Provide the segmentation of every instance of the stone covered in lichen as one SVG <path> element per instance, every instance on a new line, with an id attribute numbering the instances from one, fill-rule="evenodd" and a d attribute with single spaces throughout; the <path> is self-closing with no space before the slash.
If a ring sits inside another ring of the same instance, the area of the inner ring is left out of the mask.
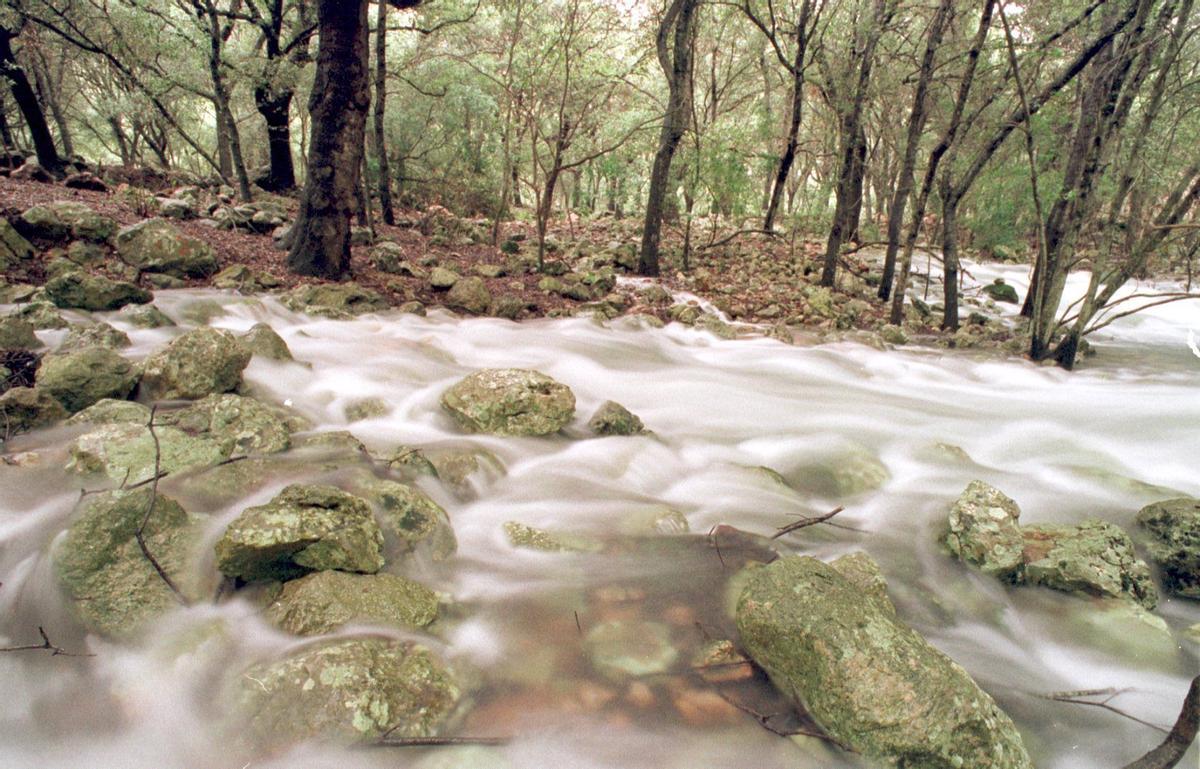
<path id="1" fill-rule="evenodd" d="M 131 341 L 127 334 L 104 322 L 94 322 L 85 324 L 75 324 L 71 326 L 66 337 L 59 347 L 59 351 L 75 350 L 95 346 L 115 350 L 131 346 Z"/>
<path id="2" fill-rule="evenodd" d="M 216 442 L 224 454 L 268 454 L 287 450 L 291 444 L 291 433 L 286 423 L 274 410 L 254 399 L 233 394 L 209 395 L 180 411 L 162 413 L 160 419 L 161 423 L 172 425 L 192 435 L 202 435 Z"/>
<path id="3" fill-rule="evenodd" d="M 426 627 L 438 616 L 438 597 L 434 592 L 414 581 L 390 574 L 354 574 L 337 571 L 321 571 L 287 582 L 277 598 L 266 610 L 266 618 L 284 631 L 298 635 L 316 635 L 330 632 L 348 623 L 386 625 L 414 628 Z"/>
<path id="4" fill-rule="evenodd" d="M 737 605 L 737 624 L 743 648 L 769 674 L 774 685 L 808 711 L 827 733 L 871 758 L 899 765 L 927 769 L 1027 769 L 1032 765 L 1014 724 L 959 666 L 898 620 L 886 594 L 862 586 L 876 581 L 858 560 L 843 563 L 846 573 L 813 558 L 800 556 L 780 559 L 751 573 Z"/>
<path id="5" fill-rule="evenodd" d="M 279 749 L 298 742 L 312 739 L 355 744 L 375 739 L 386 733 L 395 738 L 433 737 L 454 712 L 463 693 L 453 673 L 425 647 L 378 638 L 351 638 L 308 647 L 281 660 L 252 667 L 238 678 L 238 732 L 249 734 L 266 748 Z"/>
<path id="6" fill-rule="evenodd" d="M 276 361 L 293 361 L 293 356 L 287 344 L 277 332 L 270 326 L 264 323 L 259 323 L 252 326 L 250 330 L 238 338 L 242 345 L 251 351 L 253 355 Z"/>
<path id="7" fill-rule="evenodd" d="M 143 220 L 117 232 L 115 242 L 118 255 L 125 263 L 143 272 L 162 273 L 179 278 L 191 277 L 200 278 L 207 277 L 217 272 L 219 266 L 212 247 L 203 241 L 186 235 L 164 219 Z"/>
<path id="8" fill-rule="evenodd" d="M 376 291 L 349 282 L 347 283 L 307 284 L 299 286 L 281 297 L 281 302 L 287 307 L 295 311 L 332 318 L 343 318 L 370 312 L 385 311 L 389 306 L 387 299 Z"/>
<path id="9" fill-rule="evenodd" d="M 250 361 L 251 352 L 239 343 L 229 332 L 203 327 L 186 333 L 176 338 L 165 348 L 151 355 L 144 363 L 140 389 L 144 396 L 154 400 L 185 399 L 197 399 L 234 390 L 241 384 L 241 374 Z"/>
<path id="10" fill-rule="evenodd" d="M 383 536 L 366 501 L 333 487 L 313 485 L 291 485 L 267 504 L 247 509 L 228 526 L 224 535 L 215 547 L 218 568 L 224 575 L 248 581 L 297 577 L 310 571 L 333 570 L 367 573 L 376 573 L 383 565 L 382 549 Z"/>
<path id="11" fill-rule="evenodd" d="M 133 401 L 110 399 L 103 399 L 74 415 L 68 420 L 68 424 L 75 425 L 92 424 L 96 425 L 111 424 L 132 424 L 147 425 L 150 420 L 151 410 L 144 405 Z"/>
<path id="12" fill-rule="evenodd" d="M 115 310 L 130 304 L 148 304 L 153 298 L 151 293 L 131 283 L 112 280 L 103 276 L 88 274 L 75 269 L 58 275 L 47 282 L 45 286 L 46 296 L 59 308 L 74 308 L 92 311 L 102 311 Z"/>
<path id="13" fill-rule="evenodd" d="M 37 386 L 56 397 L 69 412 L 77 412 L 105 398 L 123 399 L 129 395 L 137 382 L 137 374 L 132 363 L 110 349 L 99 347 L 89 347 L 81 349 L 47 355 L 42 361 L 37 374 Z"/>
<path id="14" fill-rule="evenodd" d="M 1168 592 L 1187 598 L 1200 599 L 1200 500 L 1189 498 L 1177 498 L 1154 503 L 1143 508 L 1137 515 L 1137 523 L 1152 535 L 1148 545 L 1149 554 L 1161 569 L 1164 589 Z"/>
<path id="15" fill-rule="evenodd" d="M 395 550 L 400 553 L 428 553 L 433 560 L 443 560 L 457 552 L 457 540 L 446 511 L 417 488 L 393 481 L 371 477 L 357 486 L 356 490 L 376 507 L 381 526 L 387 538 L 395 541 Z"/>
<path id="16" fill-rule="evenodd" d="M 153 476 L 157 459 L 160 472 L 177 475 L 184 471 L 213 466 L 228 457 L 220 445 L 204 436 L 192 436 L 172 426 L 156 426 L 153 435 L 147 425 L 124 422 L 101 424 L 96 429 L 78 437 L 70 444 L 68 469 L 84 474 L 100 473 L 118 483 L 132 484 L 148 480 Z"/>
<path id="17" fill-rule="evenodd" d="M 504 531 L 509 541 L 514 547 L 549 552 L 595 552 L 601 549 L 600 543 L 581 537 L 563 533 L 553 533 L 517 522 L 510 521 L 503 524 Z"/>
<path id="18" fill-rule="evenodd" d="M 1136 556 L 1132 542 L 1125 532 L 1113 524 L 1100 521 L 1087 521 L 1075 526 L 1038 525 L 1024 527 L 1024 581 L 1029 584 L 1040 585 L 1067 592 L 1103 597 L 1132 599 L 1150 610 L 1157 605 L 1157 592 L 1147 565 Z"/>
<path id="19" fill-rule="evenodd" d="M 179 600 L 142 552 L 135 535 L 145 520 L 143 535 L 147 549 L 176 585 L 190 598 L 198 598 L 200 592 L 188 568 L 200 533 L 197 523 L 174 501 L 160 494 L 154 497 L 149 487 L 129 492 L 114 491 L 88 497 L 82 501 L 78 516 L 54 551 L 54 567 L 75 612 L 88 630 L 110 636 L 128 637 L 144 627 L 147 621 L 179 604 Z M 146 517 L 153 496 L 153 512 Z"/>
<path id="20" fill-rule="evenodd" d="M 442 406 L 467 430 L 506 436 L 525 436 L 548 435 L 559 431 L 571 421 L 575 407 L 575 397 L 568 387 L 537 371 L 521 369 L 485 369 L 470 375 L 446 391 L 441 398 Z"/>
<path id="21" fill-rule="evenodd" d="M 955 503 L 949 515 L 948 529 L 941 539 L 951 553 L 963 561 L 978 568 L 985 573 L 1006 580 L 1017 580 L 1022 566 L 1024 542 L 1018 522 L 1020 511 L 1017 503 L 994 487 L 980 481 L 972 481 Z"/>

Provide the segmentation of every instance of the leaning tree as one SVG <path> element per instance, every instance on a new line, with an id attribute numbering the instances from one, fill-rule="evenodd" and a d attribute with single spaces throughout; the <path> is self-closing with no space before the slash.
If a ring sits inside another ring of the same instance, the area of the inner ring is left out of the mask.
<path id="1" fill-rule="evenodd" d="M 368 0 L 318 0 L 318 29 L 319 41 L 316 75 L 309 104 L 311 128 L 306 180 L 297 219 L 291 230 L 287 265 L 293 273 L 337 279 L 348 273 L 350 257 L 350 222 L 362 166 L 366 121 L 370 100 Z M 410 9 L 420 4 L 421 0 L 386 0 L 393 8 Z"/>

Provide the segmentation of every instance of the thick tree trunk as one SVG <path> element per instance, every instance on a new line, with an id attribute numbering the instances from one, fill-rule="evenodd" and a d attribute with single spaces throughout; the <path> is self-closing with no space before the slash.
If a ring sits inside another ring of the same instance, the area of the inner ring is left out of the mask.
<path id="1" fill-rule="evenodd" d="M 320 39 L 315 80 L 309 107 L 312 122 L 307 176 L 297 220 L 293 226 L 287 263 L 290 270 L 299 274 L 339 279 L 348 272 L 350 259 L 350 220 L 359 179 L 367 112 L 369 108 L 368 7 L 366 0 L 319 0 L 318 11 Z"/>
<path id="2" fill-rule="evenodd" d="M 959 256 L 957 232 L 957 212 L 959 199 L 948 193 L 949 181 L 943 184 L 942 226 L 943 230 L 943 300 L 944 308 L 941 328 L 948 331 L 957 331 L 959 326 L 958 286 L 959 280 Z"/>
<path id="3" fill-rule="evenodd" d="M 10 29 L 0 28 L 0 71 L 9 81 L 13 96 L 29 129 L 39 163 L 48 171 L 54 174 L 61 174 L 63 165 L 55 145 L 41 106 L 24 70 L 16 60 L 11 44 L 14 34 Z"/>
<path id="4" fill-rule="evenodd" d="M 699 0 L 673 0 L 659 28 L 657 42 L 659 63 L 668 79 L 669 93 L 667 109 L 660 135 L 651 176 L 639 258 L 639 274 L 652 276 L 659 274 L 659 256 L 662 222 L 668 208 L 667 199 L 671 182 L 670 173 L 673 156 L 686 129 L 689 120 L 687 99 L 693 49 L 692 23 Z M 674 31 L 673 50 L 667 51 L 667 39 Z"/>
<path id="5" fill-rule="evenodd" d="M 378 190 L 380 201 L 381 217 L 386 224 L 394 226 L 395 220 L 391 191 L 391 175 L 386 147 L 385 119 L 386 109 L 386 76 L 387 72 L 386 53 L 386 26 L 388 5 L 385 1 L 378 4 L 375 62 L 375 100 L 373 110 L 374 146 L 378 167 Z"/>
<path id="6" fill-rule="evenodd" d="M 290 118 L 290 108 L 293 97 L 292 90 L 276 92 L 261 84 L 254 92 L 256 109 L 266 122 L 269 153 L 270 168 L 268 178 L 260 181 L 260 186 L 272 192 L 283 192 L 293 189 L 296 185 L 291 143 Z"/>

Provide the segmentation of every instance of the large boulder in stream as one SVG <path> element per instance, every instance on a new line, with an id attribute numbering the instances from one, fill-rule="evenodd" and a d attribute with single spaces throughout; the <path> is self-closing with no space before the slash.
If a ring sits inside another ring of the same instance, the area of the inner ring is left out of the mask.
<path id="1" fill-rule="evenodd" d="M 0 425 L 4 426 L 0 432 L 0 437 L 5 439 L 14 434 L 25 431 L 50 426 L 66 418 L 68 413 L 56 397 L 40 388 L 14 387 L 0 394 Z"/>
<path id="2" fill-rule="evenodd" d="M 1086 521 L 1077 525 L 1037 525 L 1024 527 L 1024 580 L 1027 584 L 1044 586 L 1070 593 L 1107 598 L 1122 598 L 1134 601 L 1149 609 L 1154 609 L 1159 598 L 1147 564 L 1137 558 L 1132 541 L 1122 529 L 1105 521 Z"/>
<path id="3" fill-rule="evenodd" d="M 230 332 L 203 327 L 186 333 L 176 338 L 165 348 L 152 355 L 144 362 L 140 393 L 153 400 L 183 399 L 197 399 L 234 390 L 241 384 L 241 375 L 251 359 L 251 353 Z"/>
<path id="4" fill-rule="evenodd" d="M 297 742 L 313 739 L 351 744 L 374 740 L 386 733 L 397 738 L 433 737 L 457 709 L 463 692 L 453 672 L 427 649 L 419 645 L 380 638 L 351 638 L 335 640 L 304 648 L 279 661 L 257 665 L 245 671 L 238 679 L 238 733 L 248 732 L 266 748 L 279 749 Z"/>
<path id="5" fill-rule="evenodd" d="M 57 398 L 69 412 L 77 412 L 105 398 L 123 399 L 129 395 L 137 382 L 137 374 L 134 365 L 117 353 L 107 348 L 94 346 L 45 356 L 37 374 L 37 386 Z"/>
<path id="6" fill-rule="evenodd" d="M 386 297 L 371 289 L 365 288 L 353 282 L 343 283 L 311 284 L 301 285 L 280 297 L 280 301 L 287 307 L 295 311 L 331 318 L 345 318 L 366 313 L 385 311 L 389 306 Z"/>
<path id="7" fill-rule="evenodd" d="M 294 578 L 312 571 L 335 570 L 364 573 L 377 573 L 384 564 L 382 554 L 383 536 L 367 502 L 332 486 L 306 485 L 295 484 L 287 487 L 267 504 L 247 509 L 230 524 L 215 548 L 218 568 L 224 575 L 246 581 Z"/>
<path id="8" fill-rule="evenodd" d="M 433 560 L 440 561 L 452 556 L 457 550 L 457 540 L 446 511 L 418 488 L 394 481 L 372 476 L 355 485 L 354 491 L 375 506 L 380 523 L 391 552 L 402 555 L 410 554 L 427 555 Z"/>
<path id="9" fill-rule="evenodd" d="M 119 309 L 130 304 L 145 304 L 151 302 L 153 298 L 150 292 L 131 283 L 112 280 L 102 276 L 72 270 L 59 275 L 46 283 L 45 288 L 47 297 L 59 308 L 73 308 L 91 311 L 106 311 Z"/>
<path id="10" fill-rule="evenodd" d="M 184 235 L 175 226 L 163 219 L 149 219 L 122 229 L 116 236 L 116 246 L 118 255 L 122 261 L 142 272 L 161 273 L 178 278 L 204 278 L 216 273 L 219 265 L 211 247 L 204 241 Z"/>
<path id="11" fill-rule="evenodd" d="M 997 489 L 981 481 L 972 481 L 954 505 L 949 516 L 949 527 L 941 540 L 951 552 L 961 560 L 978 568 L 985 573 L 1009 581 L 1018 579 L 1023 563 L 1024 540 L 1018 522 L 1020 511 L 1016 502 Z"/>
<path id="12" fill-rule="evenodd" d="M 752 572 L 738 602 L 736 620 L 743 648 L 768 674 L 776 687 L 801 705 L 828 734 L 868 756 L 895 765 L 925 769 L 1031 769 L 1021 737 L 1010 719 L 965 671 L 898 619 L 874 562 L 860 554 L 827 564 L 807 556 L 786 557 Z"/>
<path id="13" fill-rule="evenodd" d="M 287 582 L 278 597 L 266 610 L 267 619 L 284 631 L 298 635 L 316 635 L 328 633 L 349 623 L 396 626 L 403 628 L 424 628 L 438 617 L 438 596 L 433 591 L 414 581 L 391 574 L 354 574 L 338 571 L 321 571 Z"/>
<path id="14" fill-rule="evenodd" d="M 194 470 L 214 466 L 228 457 L 217 442 L 205 436 L 194 436 L 169 425 L 156 426 L 153 435 L 146 423 L 110 422 L 80 436 L 70 444 L 68 469 L 84 475 L 101 474 L 118 483 L 131 484 L 144 482 L 153 477 L 156 464 L 161 472 L 176 475 L 188 470 Z"/>
<path id="15" fill-rule="evenodd" d="M 1169 593 L 1192 599 L 1200 599 L 1200 500 L 1192 498 L 1177 498 L 1154 503 L 1141 509 L 1136 518 L 1138 525 L 1149 532 L 1151 538 L 1148 544 L 1149 553 L 1161 570 L 1164 589 Z"/>
<path id="16" fill-rule="evenodd" d="M 198 520 L 188 515 L 178 503 L 145 487 L 134 491 L 114 491 L 86 497 L 73 524 L 54 550 L 54 567 L 76 613 L 88 630 L 113 637 L 130 637 L 151 619 L 181 603 L 142 551 L 135 535 L 144 523 L 143 536 L 146 548 L 180 591 L 190 599 L 199 598 L 200 590 L 190 566 L 201 530 Z"/>
<path id="17" fill-rule="evenodd" d="M 570 422 L 574 415 L 575 397 L 568 387 L 539 372 L 525 369 L 484 369 L 468 376 L 446 391 L 441 398 L 442 405 L 463 427 L 471 431 L 507 436 L 540 436 L 558 432 Z"/>
<path id="18" fill-rule="evenodd" d="M 254 399 L 233 394 L 209 395 L 180 411 L 162 413 L 157 420 L 164 424 L 174 426 L 193 436 L 201 435 L 217 443 L 222 453 L 228 456 L 235 454 L 270 454 L 287 450 L 291 444 L 291 432 L 287 424 L 276 411 Z"/>

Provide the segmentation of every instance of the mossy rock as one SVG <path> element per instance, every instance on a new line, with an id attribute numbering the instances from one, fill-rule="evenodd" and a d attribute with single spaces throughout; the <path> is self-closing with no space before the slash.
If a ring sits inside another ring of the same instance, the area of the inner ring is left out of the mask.
<path id="1" fill-rule="evenodd" d="M 990 575 L 1010 582 L 1020 580 L 1023 564 L 1024 539 L 1018 522 L 1020 510 L 1016 502 L 995 488 L 981 481 L 972 481 L 955 503 L 949 515 L 948 528 L 941 541 L 956 557 Z"/>
<path id="2" fill-rule="evenodd" d="M 60 346 L 58 351 L 76 350 L 89 347 L 100 347 L 115 350 L 121 349 L 131 346 L 131 341 L 127 334 L 106 323 L 99 322 L 84 324 L 73 324 L 70 328 L 66 337 Z"/>
<path id="3" fill-rule="evenodd" d="M 358 493 L 374 505 L 386 539 L 393 544 L 397 554 L 428 554 L 435 562 L 448 558 L 457 551 L 457 540 L 448 515 L 444 509 L 417 488 L 392 481 L 372 477 L 354 487 Z"/>
<path id="4" fill-rule="evenodd" d="M 1136 557 L 1132 541 L 1122 529 L 1105 521 L 1087 521 L 1077 525 L 1037 525 L 1024 527 L 1024 582 L 1070 593 L 1109 598 L 1123 598 L 1135 601 L 1148 609 L 1154 609 L 1159 598 L 1147 565 Z"/>
<path id="5" fill-rule="evenodd" d="M 146 481 L 152 477 L 157 463 L 161 472 L 178 475 L 185 471 L 212 467 L 228 457 L 217 442 L 202 436 L 192 436 L 172 426 L 155 427 L 154 436 L 145 424 L 119 423 L 100 424 L 93 430 L 78 437 L 70 444 L 68 469 L 81 474 L 103 474 L 116 483 L 132 484 Z"/>
<path id="6" fill-rule="evenodd" d="M 1143 507 L 1139 512 L 1136 519 L 1139 526 L 1150 534 L 1148 549 L 1151 557 L 1161 570 L 1164 590 L 1169 593 L 1192 599 L 1200 599 L 1200 500 L 1192 498 L 1178 498 L 1157 502 Z"/>
<path id="7" fill-rule="evenodd" d="M 605 401 L 588 422 L 589 428 L 596 434 L 600 436 L 626 436 L 642 434 L 646 432 L 642 420 L 616 401 Z"/>
<path id="8" fill-rule="evenodd" d="M 178 278 L 205 278 L 217 272 L 219 266 L 212 248 L 205 242 L 185 235 L 176 227 L 164 219 L 149 219 L 122 229 L 116 236 L 115 241 L 118 255 L 123 262 L 143 272 L 162 273 Z"/>
<path id="9" fill-rule="evenodd" d="M 374 290 L 364 288 L 354 283 L 340 283 L 338 284 L 315 284 L 301 285 L 281 297 L 282 304 L 295 311 L 332 318 L 344 318 L 371 312 L 385 311 L 389 306 L 385 297 Z"/>
<path id="10" fill-rule="evenodd" d="M 241 344 L 255 356 L 277 361 L 290 361 L 295 360 L 287 344 L 277 332 L 270 326 L 264 323 L 257 323 L 248 332 L 239 337 Z"/>
<path id="11" fill-rule="evenodd" d="M 34 326 L 21 318 L 15 317 L 0 317 L 0 351 L 21 350 L 35 350 L 40 348 L 44 345 L 36 336 Z"/>
<path id="12" fill-rule="evenodd" d="M 106 311 L 119 309 L 130 304 L 148 304 L 153 298 L 151 293 L 131 283 L 111 280 L 105 277 L 86 273 L 74 269 L 62 273 L 51 279 L 45 286 L 46 295 L 55 306 L 62 308 L 72 308 L 93 311 Z"/>
<path id="13" fill-rule="evenodd" d="M 93 346 L 45 356 L 37 373 L 37 386 L 58 399 L 68 411 L 75 413 L 105 398 L 125 398 L 131 393 L 138 379 L 134 365 L 114 351 L 106 348 Z"/>
<path id="14" fill-rule="evenodd" d="M 6 438 L 17 433 L 50 426 L 68 418 L 68 413 L 58 399 L 42 388 L 14 387 L 0 394 L 0 423 L 3 427 L 0 437 Z"/>
<path id="15" fill-rule="evenodd" d="M 251 352 L 228 332 L 205 327 L 190 331 L 176 338 L 163 349 L 151 355 L 144 363 L 140 390 L 143 396 L 154 400 L 197 399 L 234 390 L 241 384 L 241 374 L 251 359 Z"/>
<path id="16" fill-rule="evenodd" d="M 278 597 L 268 606 L 265 615 L 268 620 L 284 631 L 297 635 L 316 635 L 328 633 L 348 624 L 371 624 L 417 629 L 430 625 L 438 617 L 438 597 L 435 593 L 417 582 L 390 574 L 354 574 L 337 571 L 321 571 L 285 583 Z"/>
<path id="17" fill-rule="evenodd" d="M 164 412 L 159 419 L 163 424 L 172 425 L 191 435 L 201 435 L 217 444 L 223 454 L 271 454 L 287 450 L 291 444 L 291 432 L 286 422 L 271 408 L 254 399 L 233 394 L 209 395 L 180 411 Z"/>
<path id="18" fill-rule="evenodd" d="M 540 436 L 558 432 L 570 422 L 574 415 L 575 397 L 568 387 L 539 372 L 525 369 L 485 369 L 468 376 L 442 394 L 441 403 L 460 425 L 471 431 L 507 436 Z"/>

